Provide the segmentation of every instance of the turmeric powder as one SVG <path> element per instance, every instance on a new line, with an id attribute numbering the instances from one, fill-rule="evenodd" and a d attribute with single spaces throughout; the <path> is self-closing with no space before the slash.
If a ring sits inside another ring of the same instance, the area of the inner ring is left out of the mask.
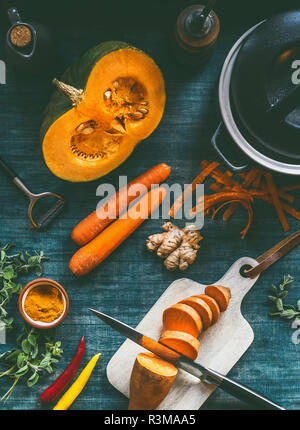
<path id="1" fill-rule="evenodd" d="M 48 285 L 41 285 L 31 289 L 28 294 L 25 300 L 24 309 L 27 315 L 33 320 L 42 322 L 49 323 L 57 319 L 63 313 L 64 307 L 64 301 L 61 292 L 56 288 L 52 286 Z"/>

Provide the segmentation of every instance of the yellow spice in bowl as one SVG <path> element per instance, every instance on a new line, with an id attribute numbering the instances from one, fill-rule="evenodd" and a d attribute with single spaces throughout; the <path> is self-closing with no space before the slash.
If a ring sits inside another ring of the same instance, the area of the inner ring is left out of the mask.
<path id="1" fill-rule="evenodd" d="M 27 295 L 24 305 L 24 309 L 27 315 L 33 320 L 42 322 L 49 323 L 55 320 L 60 317 L 64 310 L 64 301 L 61 292 L 56 288 L 52 286 L 48 285 L 41 285 L 31 289 Z"/>

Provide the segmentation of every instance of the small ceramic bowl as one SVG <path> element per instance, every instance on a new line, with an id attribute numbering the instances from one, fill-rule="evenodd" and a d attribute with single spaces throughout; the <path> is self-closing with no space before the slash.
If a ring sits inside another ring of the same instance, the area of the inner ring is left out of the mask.
<path id="1" fill-rule="evenodd" d="M 25 321 L 32 326 L 41 329 L 47 329 L 55 327 L 63 321 L 67 314 L 69 309 L 69 301 L 68 296 L 64 288 L 60 284 L 53 280 L 45 278 L 40 278 L 35 280 L 34 280 L 27 284 L 23 289 L 20 294 L 18 304 L 20 312 Z M 44 285 L 51 286 L 58 289 L 61 293 L 63 298 L 64 304 L 64 309 L 61 315 L 55 320 L 48 323 L 34 320 L 27 315 L 24 308 L 25 301 L 28 294 L 30 290 L 37 287 Z"/>

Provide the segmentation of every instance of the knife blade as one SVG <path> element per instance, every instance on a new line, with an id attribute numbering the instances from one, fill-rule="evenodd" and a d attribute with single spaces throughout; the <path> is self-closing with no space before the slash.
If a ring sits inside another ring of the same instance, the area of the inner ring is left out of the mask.
<path id="1" fill-rule="evenodd" d="M 127 338 L 144 348 L 154 353 L 164 359 L 171 362 L 178 368 L 187 372 L 207 384 L 217 386 L 235 397 L 248 403 L 251 403 L 262 409 L 284 410 L 284 408 L 258 393 L 222 374 L 199 363 L 194 362 L 173 349 L 139 332 L 135 329 L 124 323 L 104 313 L 93 309 L 88 309 L 106 324 Z"/>

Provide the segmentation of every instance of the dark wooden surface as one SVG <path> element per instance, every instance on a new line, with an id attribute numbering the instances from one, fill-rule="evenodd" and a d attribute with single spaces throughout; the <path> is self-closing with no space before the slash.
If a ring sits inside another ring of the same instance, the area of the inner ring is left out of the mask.
<path id="1" fill-rule="evenodd" d="M 18 249 L 43 249 L 50 260 L 45 266 L 45 276 L 59 281 L 67 289 L 70 299 L 70 313 L 58 331 L 65 353 L 57 372 L 32 389 L 20 384 L 6 405 L 7 409 L 41 409 L 37 402 L 39 393 L 52 381 L 71 359 L 82 334 L 87 338 L 87 349 L 84 365 L 94 353 L 100 351 L 102 355 L 89 383 L 71 408 L 78 409 L 127 409 L 127 400 L 108 383 L 106 376 L 106 364 L 123 341 L 121 337 L 92 316 L 87 309 L 91 306 L 101 309 L 135 326 L 171 282 L 183 275 L 167 272 L 159 260 L 145 251 L 145 240 L 148 235 L 160 230 L 161 220 L 148 220 L 96 270 L 84 278 L 76 279 L 68 269 L 68 261 L 77 248 L 70 238 L 70 232 L 76 223 L 94 209 L 98 201 L 95 190 L 99 184 L 105 182 L 117 184 L 119 175 L 127 175 L 131 179 L 158 162 L 168 162 L 173 169 L 167 183 L 188 183 L 199 172 L 201 159 L 217 159 L 210 146 L 210 138 L 219 121 L 216 96 L 217 79 L 223 62 L 234 41 L 253 24 L 275 12 L 295 5 L 288 1 L 277 7 L 274 2 L 257 2 L 220 1 L 216 10 L 220 14 L 222 28 L 216 51 L 209 64 L 200 70 L 191 70 L 176 63 L 169 49 L 169 39 L 176 15 L 189 1 L 115 2 L 111 5 L 101 2 L 16 2 L 25 18 L 43 22 L 50 26 L 58 38 L 61 63 L 56 66 L 57 75 L 90 47 L 104 40 L 125 40 L 148 52 L 158 63 L 166 79 L 167 103 L 164 117 L 159 127 L 152 136 L 139 146 L 131 158 L 111 174 L 101 180 L 85 184 L 73 184 L 61 181 L 50 173 L 43 162 L 39 140 L 39 129 L 43 111 L 51 90 L 49 80 L 40 75 L 36 79 L 28 80 L 15 74 L 8 65 L 6 85 L 0 85 L 0 153 L 35 192 L 49 190 L 59 192 L 68 199 L 69 205 L 65 213 L 48 232 L 40 233 L 29 230 L 26 215 L 26 200 L 0 173 L 1 218 L 0 243 L 15 242 Z M 242 311 L 255 331 L 255 339 L 251 347 L 230 373 L 233 378 L 263 393 L 287 408 L 296 409 L 300 407 L 299 346 L 291 342 L 292 331 L 290 323 L 271 319 L 267 316 L 268 308 L 266 299 L 270 283 L 280 281 L 284 274 L 291 273 L 296 279 L 289 296 L 292 303 L 300 296 L 299 249 L 296 249 L 265 273 L 243 302 Z M 204 284 L 217 280 L 236 259 L 242 256 L 255 257 L 286 236 L 282 231 L 274 210 L 262 202 L 255 204 L 255 220 L 245 241 L 240 240 L 239 232 L 247 221 L 245 211 L 239 210 L 226 225 L 219 217 L 213 222 L 206 220 L 203 230 L 204 239 L 197 260 L 185 275 Z M 232 409 L 245 407 L 242 403 L 217 390 L 205 404 L 203 409 Z M 2 1 L 0 59 L 6 59 L 3 47 L 7 23 L 4 13 L 6 5 Z M 0 346 L 1 353 L 13 345 L 14 337 L 9 337 L 8 344 Z M 0 379 L 0 394 L 8 389 L 8 381 Z M 292 232 L 299 228 L 299 222 L 289 218 Z M 13 312 L 21 324 L 15 302 Z M 277 178 L 282 183 L 292 180 L 288 178 Z"/>

